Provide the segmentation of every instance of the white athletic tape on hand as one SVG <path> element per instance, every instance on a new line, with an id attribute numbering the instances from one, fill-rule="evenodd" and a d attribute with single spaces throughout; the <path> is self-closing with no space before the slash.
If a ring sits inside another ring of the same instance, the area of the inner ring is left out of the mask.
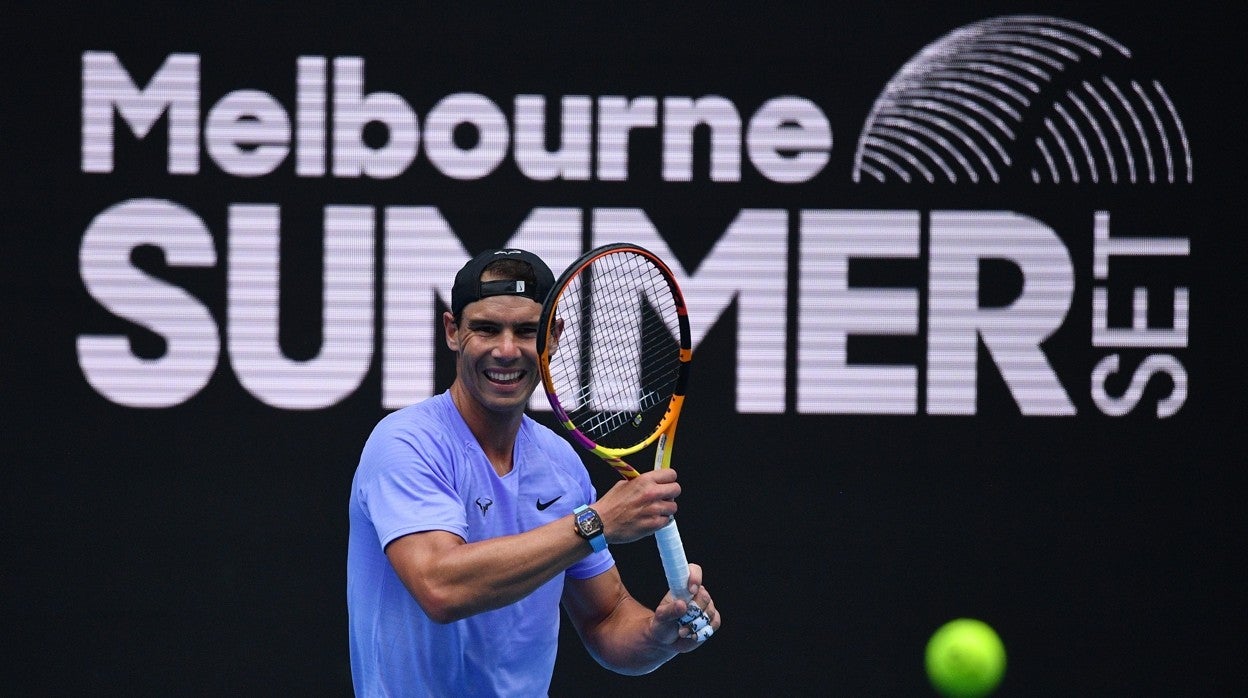
<path id="1" fill-rule="evenodd" d="M 705 614 L 702 614 L 688 625 L 692 633 L 696 633 L 710 625 L 710 618 Z"/>
<path id="2" fill-rule="evenodd" d="M 687 625 L 695 620 L 704 613 L 697 604 L 690 602 L 688 605 L 688 611 L 677 621 L 682 625 Z"/>
<path id="3" fill-rule="evenodd" d="M 679 620 L 681 625 L 689 628 L 690 636 L 699 644 L 703 643 L 714 634 L 714 629 L 711 625 L 709 616 L 699 608 L 697 604 L 690 603 L 688 612 Z"/>

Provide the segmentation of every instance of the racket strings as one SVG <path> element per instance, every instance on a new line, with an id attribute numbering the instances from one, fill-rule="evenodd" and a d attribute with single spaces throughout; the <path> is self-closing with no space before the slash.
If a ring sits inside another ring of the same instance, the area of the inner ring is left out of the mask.
<path id="1" fill-rule="evenodd" d="M 561 290 L 554 313 L 565 323 L 558 348 L 549 361 L 558 399 L 576 428 L 598 440 L 624 430 L 620 438 L 626 441 L 636 433 L 642 441 L 659 421 L 675 391 L 680 369 L 679 314 L 676 300 L 664 274 L 645 257 L 634 253 L 612 253 L 593 260 Z"/>

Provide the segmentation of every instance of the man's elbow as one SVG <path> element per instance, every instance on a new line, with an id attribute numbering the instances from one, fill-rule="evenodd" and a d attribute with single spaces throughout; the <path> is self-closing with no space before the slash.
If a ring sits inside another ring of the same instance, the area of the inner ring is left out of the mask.
<path id="1" fill-rule="evenodd" d="M 460 593 L 456 594 L 454 588 L 441 589 L 431 586 L 418 586 L 411 584 L 406 584 L 409 593 L 429 619 L 438 624 L 449 624 L 467 617 L 474 613 Z"/>
<path id="2" fill-rule="evenodd" d="M 418 604 L 430 620 L 438 624 L 449 624 L 465 618 L 473 614 L 472 610 L 465 604 L 456 600 L 453 596 L 447 594 L 427 593 L 415 597 Z"/>

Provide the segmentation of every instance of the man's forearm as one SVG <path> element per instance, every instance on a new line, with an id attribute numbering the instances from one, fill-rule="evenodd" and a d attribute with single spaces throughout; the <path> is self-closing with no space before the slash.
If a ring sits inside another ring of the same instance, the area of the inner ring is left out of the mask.
<path id="1" fill-rule="evenodd" d="M 388 547 L 386 553 L 405 585 L 428 615 L 437 622 L 447 623 L 514 603 L 528 595 L 590 552 L 589 544 L 574 532 L 572 520 L 569 516 L 523 533 L 465 544 L 456 536 L 437 531 L 439 541 L 454 540 L 454 544 L 437 543 L 430 546 L 426 540 L 404 540 L 428 534 L 415 534 L 396 541 Z"/>

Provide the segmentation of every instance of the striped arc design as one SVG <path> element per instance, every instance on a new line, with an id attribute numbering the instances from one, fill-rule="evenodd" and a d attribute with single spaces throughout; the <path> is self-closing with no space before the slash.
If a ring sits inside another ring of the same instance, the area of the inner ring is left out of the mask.
<path id="1" fill-rule="evenodd" d="M 1133 58 L 1130 49 L 1094 28 L 1061 18 L 1017 15 L 989 19 L 961 27 L 925 47 L 899 70 L 876 100 L 865 123 L 854 158 L 852 180 L 951 182 L 1001 182 L 1012 169 L 1019 169 L 1035 183 L 1192 183 L 1192 158 L 1185 128 L 1175 105 L 1159 81 L 1139 78 L 1122 69 Z"/>

